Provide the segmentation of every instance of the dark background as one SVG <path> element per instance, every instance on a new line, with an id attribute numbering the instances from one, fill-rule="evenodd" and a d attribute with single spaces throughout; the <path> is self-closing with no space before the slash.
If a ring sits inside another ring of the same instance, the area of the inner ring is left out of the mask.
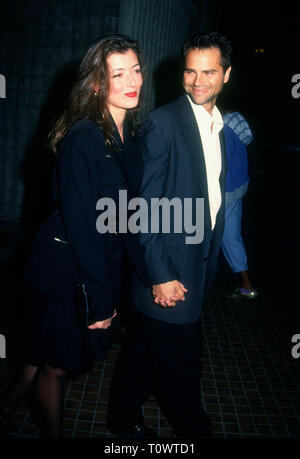
<path id="1" fill-rule="evenodd" d="M 249 167 L 251 178 L 249 190 L 245 198 L 244 236 L 247 241 L 250 263 L 261 282 L 282 283 L 286 292 L 286 301 L 294 301 L 299 304 L 299 300 L 290 296 L 298 280 L 299 271 L 300 221 L 299 217 L 300 149 L 299 114 L 300 100 L 292 97 L 292 76 L 300 73 L 299 50 L 299 39 L 300 19 L 298 3 L 287 1 L 261 2 L 257 1 L 247 2 L 223 2 L 220 31 L 231 37 L 234 51 L 232 76 L 230 84 L 219 102 L 226 107 L 232 106 L 242 112 L 248 121 L 254 134 L 254 142 L 248 147 Z M 255 49 L 263 49 L 264 53 L 256 53 Z"/>

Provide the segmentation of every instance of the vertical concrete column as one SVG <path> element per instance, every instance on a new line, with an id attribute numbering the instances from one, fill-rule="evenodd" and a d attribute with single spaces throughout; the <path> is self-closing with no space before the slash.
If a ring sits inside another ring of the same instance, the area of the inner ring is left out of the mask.
<path id="1" fill-rule="evenodd" d="M 203 0 L 201 3 L 201 7 L 199 17 L 200 20 L 198 24 L 197 31 L 204 33 L 217 32 L 219 31 L 223 4 L 223 0 Z M 226 5 L 223 6 L 226 7 Z"/>
<path id="2" fill-rule="evenodd" d="M 145 107 L 144 112 L 148 112 L 161 102 L 167 101 L 172 92 L 171 88 L 174 86 L 174 76 L 173 67 L 180 54 L 182 44 L 189 34 L 189 30 L 192 7 L 192 0 L 121 0 L 119 14 L 119 32 L 124 33 L 137 40 L 141 47 L 145 59 L 147 70 L 147 77 L 145 81 L 144 92 Z M 163 94 L 166 84 L 160 86 L 160 78 L 159 74 L 160 68 L 162 71 L 162 78 L 169 82 L 169 94 Z M 160 89 L 160 95 L 156 94 Z M 176 70 L 179 72 L 178 65 Z"/>

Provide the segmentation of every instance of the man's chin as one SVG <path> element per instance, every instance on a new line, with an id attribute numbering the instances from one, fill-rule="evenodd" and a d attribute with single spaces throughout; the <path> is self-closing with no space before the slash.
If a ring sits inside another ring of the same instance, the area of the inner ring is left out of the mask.
<path id="1" fill-rule="evenodd" d="M 191 95 L 190 94 L 191 99 L 195 104 L 199 105 L 203 105 L 207 103 L 209 101 L 204 99 L 203 98 Z"/>
<path id="2" fill-rule="evenodd" d="M 196 96 L 187 92 L 187 96 L 188 94 L 192 101 L 192 102 L 196 104 L 197 105 L 204 105 L 212 103 L 215 103 L 215 98 L 213 97 L 206 97 L 206 98 L 202 96 Z"/>

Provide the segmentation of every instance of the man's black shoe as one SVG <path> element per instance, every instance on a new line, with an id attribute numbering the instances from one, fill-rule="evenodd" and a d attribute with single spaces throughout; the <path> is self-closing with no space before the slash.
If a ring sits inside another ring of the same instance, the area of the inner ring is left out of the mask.
<path id="1" fill-rule="evenodd" d="M 145 425 L 135 425 L 135 426 L 128 428 L 124 429 L 112 428 L 109 429 L 112 434 L 119 438 L 138 439 L 136 440 L 143 439 L 155 439 L 159 438 L 158 434 L 156 434 L 154 430 Z"/>

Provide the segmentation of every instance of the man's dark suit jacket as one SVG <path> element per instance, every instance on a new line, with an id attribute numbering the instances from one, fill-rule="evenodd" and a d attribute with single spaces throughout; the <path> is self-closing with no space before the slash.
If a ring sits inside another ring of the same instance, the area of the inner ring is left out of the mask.
<path id="1" fill-rule="evenodd" d="M 110 197 L 118 204 L 119 190 L 126 189 L 127 185 L 120 166 L 117 153 L 112 151 L 106 146 L 102 130 L 90 120 L 81 120 L 71 128 L 61 143 L 56 169 L 53 178 L 53 198 L 55 211 L 40 227 L 35 238 L 24 276 L 25 285 L 33 290 L 52 297 L 73 299 L 74 289 L 78 277 L 85 283 L 94 321 L 100 321 L 111 317 L 118 303 L 118 298 L 121 282 L 123 253 L 127 251 L 132 264 L 141 275 L 143 275 L 142 255 L 139 254 L 137 241 L 124 234 L 124 239 L 117 234 L 108 233 L 100 234 L 96 228 L 96 221 L 100 212 L 96 210 L 96 202 L 103 197 Z M 118 147 L 123 153 L 132 155 L 137 146 L 126 130 L 124 145 L 119 141 Z"/>
<path id="2" fill-rule="evenodd" d="M 182 95 L 178 100 L 154 110 L 146 119 L 144 131 L 140 141 L 140 147 L 144 165 L 140 196 L 147 201 L 149 210 L 151 207 L 151 198 L 160 198 L 165 197 L 171 199 L 177 196 L 183 202 L 184 198 L 192 198 L 195 204 L 195 198 L 204 198 L 204 240 L 199 244 L 186 244 L 185 236 L 192 236 L 184 231 L 176 234 L 171 224 L 171 233 L 150 233 L 141 234 L 140 240 L 145 249 L 145 259 L 150 279 L 152 284 L 158 284 L 177 279 L 182 282 L 188 290 L 185 301 L 176 303 L 174 307 L 162 308 L 154 303 L 151 292 L 151 288 L 145 288 L 135 275 L 133 279 L 133 304 L 136 309 L 144 314 L 156 319 L 171 323 L 189 323 L 199 319 L 203 297 L 215 275 L 217 266 L 217 258 L 221 243 L 224 226 L 225 147 L 223 131 L 219 132 L 222 156 L 222 168 L 220 178 L 222 201 L 217 217 L 214 233 L 212 235 L 205 162 L 201 139 L 194 113 L 186 95 Z"/>

